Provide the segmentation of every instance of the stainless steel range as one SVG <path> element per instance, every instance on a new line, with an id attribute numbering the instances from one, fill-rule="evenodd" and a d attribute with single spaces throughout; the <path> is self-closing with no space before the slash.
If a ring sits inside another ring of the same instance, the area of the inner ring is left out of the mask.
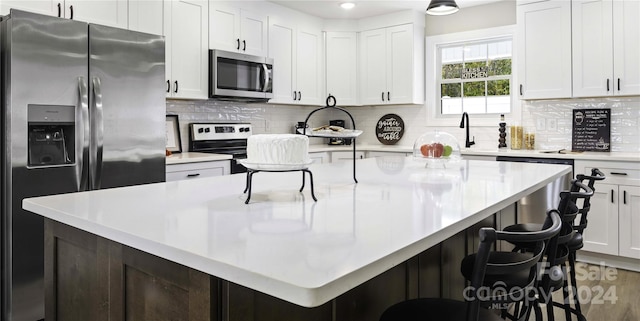
<path id="1" fill-rule="evenodd" d="M 199 152 L 221 154 L 227 154 L 232 156 L 231 165 L 231 174 L 239 173 L 243 173 L 247 171 L 245 167 L 237 163 L 237 159 L 246 159 L 247 138 L 252 134 L 252 128 L 250 123 L 192 123 L 189 126 L 189 152 Z"/>

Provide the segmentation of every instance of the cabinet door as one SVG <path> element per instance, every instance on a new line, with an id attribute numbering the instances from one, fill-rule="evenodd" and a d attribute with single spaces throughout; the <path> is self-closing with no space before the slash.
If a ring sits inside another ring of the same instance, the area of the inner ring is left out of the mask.
<path id="1" fill-rule="evenodd" d="M 241 48 L 240 29 L 240 9 L 230 6 L 219 5 L 212 2 L 209 9 L 209 48 L 214 49 L 219 49 L 229 51 L 237 51 Z"/>
<path id="2" fill-rule="evenodd" d="M 61 0 L 56 1 L 50 0 L 35 0 L 31 1 L 19 0 L 0 0 L 0 15 L 6 15 L 10 13 L 10 9 L 16 9 L 42 14 L 56 16 L 60 17 L 63 16 L 62 10 L 63 8 L 63 4 Z"/>
<path id="3" fill-rule="evenodd" d="M 267 31 L 267 16 L 256 12 L 242 10 L 240 18 L 240 28 L 241 50 L 245 53 L 258 56 L 267 56 L 267 38 L 268 40 Z"/>
<path id="4" fill-rule="evenodd" d="M 565 98 L 571 97 L 572 76 L 571 63 L 571 1 L 553 0 L 517 6 L 518 50 L 518 70 L 519 86 L 518 90 L 521 99 Z"/>
<path id="5" fill-rule="evenodd" d="M 618 196 L 619 206 L 619 255 L 632 258 L 640 259 L 640 186 L 626 186 L 622 185 L 619 189 L 620 191 Z"/>
<path id="6" fill-rule="evenodd" d="M 207 99 L 208 95 L 208 51 L 207 38 L 208 18 L 207 1 L 167 0 L 171 7 L 171 19 L 167 38 L 171 38 L 170 42 L 171 58 L 171 97 L 176 98 Z"/>
<path id="7" fill-rule="evenodd" d="M 588 214 L 588 225 L 584 233 L 584 246 L 582 250 L 613 255 L 618 255 L 618 185 L 596 183 L 595 188 L 595 192 L 591 199 L 591 208 Z"/>
<path id="8" fill-rule="evenodd" d="M 339 105 L 357 105 L 357 37 L 355 32 L 326 32 L 326 82 L 327 94 L 333 95 Z"/>
<path id="9" fill-rule="evenodd" d="M 313 153 L 309 153 L 309 157 L 313 162 L 313 164 L 318 164 L 329 163 L 330 161 L 329 153 L 327 152 L 317 152 Z"/>
<path id="10" fill-rule="evenodd" d="M 296 48 L 295 84 L 294 89 L 298 91 L 297 103 L 308 105 L 320 105 L 325 103 L 322 100 L 321 71 L 322 65 L 321 30 L 300 29 L 297 31 Z"/>
<path id="11" fill-rule="evenodd" d="M 386 102 L 386 73 L 387 69 L 386 46 L 386 29 L 377 29 L 376 30 L 364 31 L 360 35 L 360 102 L 364 105 L 378 105 Z"/>
<path id="12" fill-rule="evenodd" d="M 640 1 L 614 1 L 613 6 L 614 16 L 613 20 L 614 56 L 614 73 L 615 93 L 618 95 L 640 95 L 640 54 Z"/>
<path id="13" fill-rule="evenodd" d="M 147 0 L 129 0 L 128 9 L 129 29 L 131 30 L 153 34 L 160 35 L 164 35 L 164 21 L 163 17 L 164 11 L 164 3 L 160 0 L 155 0 L 151 1 Z"/>
<path id="14" fill-rule="evenodd" d="M 289 104 L 294 103 L 294 70 L 293 66 L 295 38 L 295 30 L 293 26 L 281 20 L 269 17 L 269 41 L 268 56 L 274 60 L 273 71 L 273 93 L 274 97 L 269 101 L 272 103 L 285 103 Z"/>
<path id="15" fill-rule="evenodd" d="M 577 0 L 572 2 L 572 33 L 573 55 L 573 97 L 608 96 L 614 93 L 613 75 L 613 50 L 612 45 L 613 27 L 612 2 L 603 0 Z"/>
<path id="16" fill-rule="evenodd" d="M 402 25 L 388 28 L 386 34 L 387 66 L 386 79 L 387 103 L 398 104 L 412 103 L 414 85 L 413 87 L 413 56 L 414 52 L 413 43 L 413 25 Z"/>
<path id="17" fill-rule="evenodd" d="M 127 0 L 97 1 L 92 0 L 64 0 L 64 6 L 65 18 L 99 24 L 113 27 L 126 28 L 128 27 L 128 5 Z"/>

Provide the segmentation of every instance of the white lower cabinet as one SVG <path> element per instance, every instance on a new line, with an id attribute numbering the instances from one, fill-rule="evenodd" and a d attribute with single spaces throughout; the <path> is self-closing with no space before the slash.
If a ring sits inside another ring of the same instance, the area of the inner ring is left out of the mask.
<path id="1" fill-rule="evenodd" d="M 333 163 L 339 161 L 349 160 L 353 160 L 353 151 L 333 151 L 335 152 L 331 152 L 331 162 Z M 356 159 L 361 159 L 365 158 L 365 152 L 361 151 L 356 151 L 356 156 L 355 154 Z"/>
<path id="2" fill-rule="evenodd" d="M 166 182 L 188 179 L 228 175 L 230 174 L 230 160 L 225 160 L 223 161 L 217 161 L 203 162 L 166 165 Z"/>
<path id="3" fill-rule="evenodd" d="M 319 164 L 330 163 L 331 159 L 329 152 L 314 152 L 309 154 L 310 159 L 313 161 L 313 164 Z"/>
<path id="4" fill-rule="evenodd" d="M 592 168 L 599 168 L 605 175 L 607 179 L 594 183 L 595 193 L 591 200 L 591 208 L 588 214 L 588 225 L 584 235 L 584 245 L 583 250 L 598 253 L 613 255 L 640 260 L 640 162 L 577 161 L 574 166 L 576 174 L 590 174 Z"/>

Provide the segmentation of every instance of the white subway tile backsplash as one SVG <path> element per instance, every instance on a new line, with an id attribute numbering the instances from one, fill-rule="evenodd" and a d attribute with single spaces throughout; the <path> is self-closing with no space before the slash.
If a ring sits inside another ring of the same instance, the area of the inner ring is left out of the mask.
<path id="1" fill-rule="evenodd" d="M 640 97 L 635 97 L 526 101 L 522 101 L 522 125 L 528 128 L 536 128 L 536 148 L 541 150 L 571 148 L 572 118 L 572 110 L 578 108 L 611 108 L 611 151 L 640 152 Z M 203 101 L 167 100 L 167 114 L 179 114 L 183 150 L 187 149 L 188 123 L 200 121 L 207 122 L 248 122 L 253 125 L 254 133 L 292 133 L 295 123 L 302 121 L 317 107 L 309 106 L 278 105 L 262 103 L 251 104 L 209 100 Z M 405 123 L 405 132 L 398 145 L 412 146 L 415 140 L 423 133 L 434 130 L 442 130 L 454 135 L 459 142 L 464 143 L 465 130 L 454 127 L 430 127 L 426 125 L 427 114 L 425 106 L 415 105 L 394 105 L 392 106 L 368 106 L 346 107 L 355 119 L 357 129 L 363 130 L 363 134 L 358 139 L 358 143 L 380 144 L 375 135 L 375 125 L 383 115 L 391 113 L 398 114 Z M 471 128 L 471 135 L 476 137 L 474 148 L 483 149 L 497 148 L 498 128 L 477 126 Z M 326 124 L 333 119 L 344 119 L 350 128 L 350 118 L 340 110 L 328 109 L 315 113 L 309 120 L 309 127 L 316 127 Z M 324 144 L 327 140 L 315 138 L 311 140 L 311 144 Z"/>

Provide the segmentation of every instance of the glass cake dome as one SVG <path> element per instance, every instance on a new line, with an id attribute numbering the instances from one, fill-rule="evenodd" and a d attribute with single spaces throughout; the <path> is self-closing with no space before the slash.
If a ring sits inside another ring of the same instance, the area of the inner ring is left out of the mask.
<path id="1" fill-rule="evenodd" d="M 431 162 L 442 163 L 460 160 L 461 158 L 460 146 L 456 138 L 452 135 L 446 132 L 440 131 L 431 131 L 423 134 L 416 139 L 413 149 L 413 157 L 420 159 L 425 159 Z"/>

